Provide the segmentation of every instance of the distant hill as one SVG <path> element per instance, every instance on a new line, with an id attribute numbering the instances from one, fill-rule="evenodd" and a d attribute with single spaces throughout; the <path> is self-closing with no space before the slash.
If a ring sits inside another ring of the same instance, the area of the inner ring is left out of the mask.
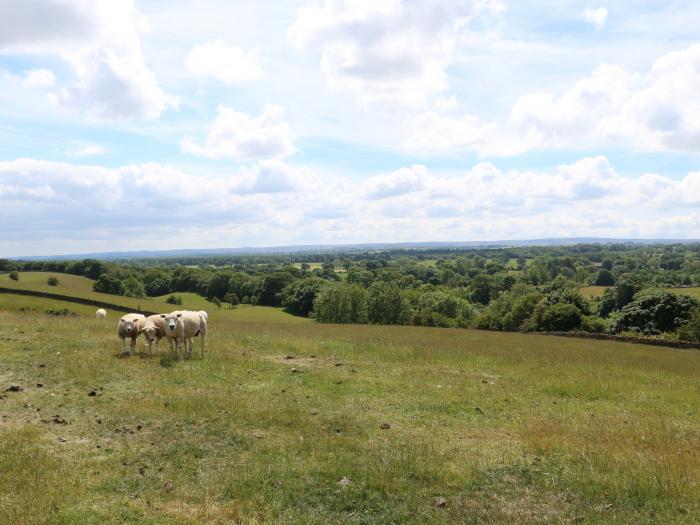
<path id="1" fill-rule="evenodd" d="M 700 240 L 684 239 L 627 239 L 583 237 L 579 238 L 550 238 L 523 240 L 465 241 L 446 242 L 432 241 L 424 242 L 378 243 L 324 245 L 302 245 L 258 247 L 195 249 L 110 252 L 33 256 L 10 257 L 16 260 L 67 260 L 91 258 L 105 260 L 127 260 L 131 259 L 180 257 L 187 256 L 245 255 L 266 254 L 294 254 L 307 253 L 350 252 L 399 249 L 464 248 L 548 246 L 561 246 L 579 244 L 613 244 L 617 243 L 634 244 L 671 244 L 700 242 Z"/>

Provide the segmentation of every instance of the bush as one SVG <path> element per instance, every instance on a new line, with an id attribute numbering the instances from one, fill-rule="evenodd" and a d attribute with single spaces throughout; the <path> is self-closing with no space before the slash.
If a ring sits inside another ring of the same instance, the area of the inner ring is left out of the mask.
<path id="1" fill-rule="evenodd" d="M 9 274 L 9 278 L 14 281 L 18 281 L 19 279 L 19 273 L 16 271 L 11 271 Z"/>
<path id="2" fill-rule="evenodd" d="M 335 282 L 326 284 L 317 295 L 314 304 L 314 315 L 317 321 L 325 323 L 367 323 L 367 291 L 359 285 Z"/>
<path id="3" fill-rule="evenodd" d="M 47 315 L 60 316 L 74 316 L 78 315 L 69 310 L 64 308 L 65 309 L 50 309 L 46 310 Z"/>
<path id="4" fill-rule="evenodd" d="M 535 313 L 535 318 L 537 330 L 542 331 L 572 331 L 580 328 L 583 316 L 580 309 L 574 305 L 569 303 L 559 303 L 551 305 L 540 303 Z"/>
<path id="5" fill-rule="evenodd" d="M 585 332 L 594 333 L 606 333 L 608 329 L 607 323 L 602 319 L 596 316 L 584 316 L 582 319 L 580 329 Z"/>
<path id="6" fill-rule="evenodd" d="M 52 276 L 47 279 L 47 284 L 50 286 L 56 286 L 60 283 L 59 282 L 58 278 Z"/>
<path id="7" fill-rule="evenodd" d="M 168 304 L 177 305 L 182 305 L 182 298 L 179 296 L 171 295 L 167 297 L 165 302 Z"/>

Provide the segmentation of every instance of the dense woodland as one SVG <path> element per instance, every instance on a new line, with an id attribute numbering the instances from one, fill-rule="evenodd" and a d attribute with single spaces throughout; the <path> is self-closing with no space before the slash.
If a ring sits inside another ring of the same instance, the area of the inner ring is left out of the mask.
<path id="1" fill-rule="evenodd" d="M 236 307 L 238 303 L 282 307 L 294 315 L 311 316 L 320 322 L 343 323 L 404 324 L 510 331 L 581 331 L 618 334 L 633 334 L 700 341 L 700 310 L 697 299 L 681 289 L 700 286 L 700 244 L 644 245 L 624 244 L 477 249 L 441 249 L 260 255 L 211 256 L 105 262 L 90 259 L 81 261 L 0 261 L 0 271 L 45 271 L 69 273 L 95 279 L 94 291 L 138 297 L 172 295 L 168 301 L 177 304 L 177 292 L 199 293 L 221 307 Z M 607 286 L 599 298 L 586 298 L 580 291 L 586 286 Z"/>

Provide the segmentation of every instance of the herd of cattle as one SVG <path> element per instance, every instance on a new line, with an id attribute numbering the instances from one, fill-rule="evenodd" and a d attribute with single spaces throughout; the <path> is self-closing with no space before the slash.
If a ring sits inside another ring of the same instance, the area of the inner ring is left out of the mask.
<path id="1" fill-rule="evenodd" d="M 151 354 L 155 342 L 156 351 L 159 351 L 160 340 L 166 338 L 171 352 L 176 349 L 179 360 L 187 342 L 188 356 L 192 357 L 193 345 L 193 339 L 198 336 L 201 340 L 202 357 L 204 357 L 208 315 L 205 311 L 175 311 L 168 314 L 159 314 L 148 316 L 136 313 L 127 314 L 121 317 L 118 324 L 117 334 L 121 341 L 121 351 L 122 355 L 126 354 L 126 338 L 131 339 L 130 352 L 135 352 L 138 335 L 143 334 Z M 98 309 L 96 313 L 96 319 L 106 319 L 106 310 Z"/>

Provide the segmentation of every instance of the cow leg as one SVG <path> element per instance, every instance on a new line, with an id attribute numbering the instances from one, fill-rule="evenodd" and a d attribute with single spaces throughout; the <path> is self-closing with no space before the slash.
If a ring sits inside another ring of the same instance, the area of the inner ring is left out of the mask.
<path id="1" fill-rule="evenodd" d="M 121 355 L 124 355 L 126 352 L 125 342 L 125 338 L 123 337 L 121 337 Z"/>

